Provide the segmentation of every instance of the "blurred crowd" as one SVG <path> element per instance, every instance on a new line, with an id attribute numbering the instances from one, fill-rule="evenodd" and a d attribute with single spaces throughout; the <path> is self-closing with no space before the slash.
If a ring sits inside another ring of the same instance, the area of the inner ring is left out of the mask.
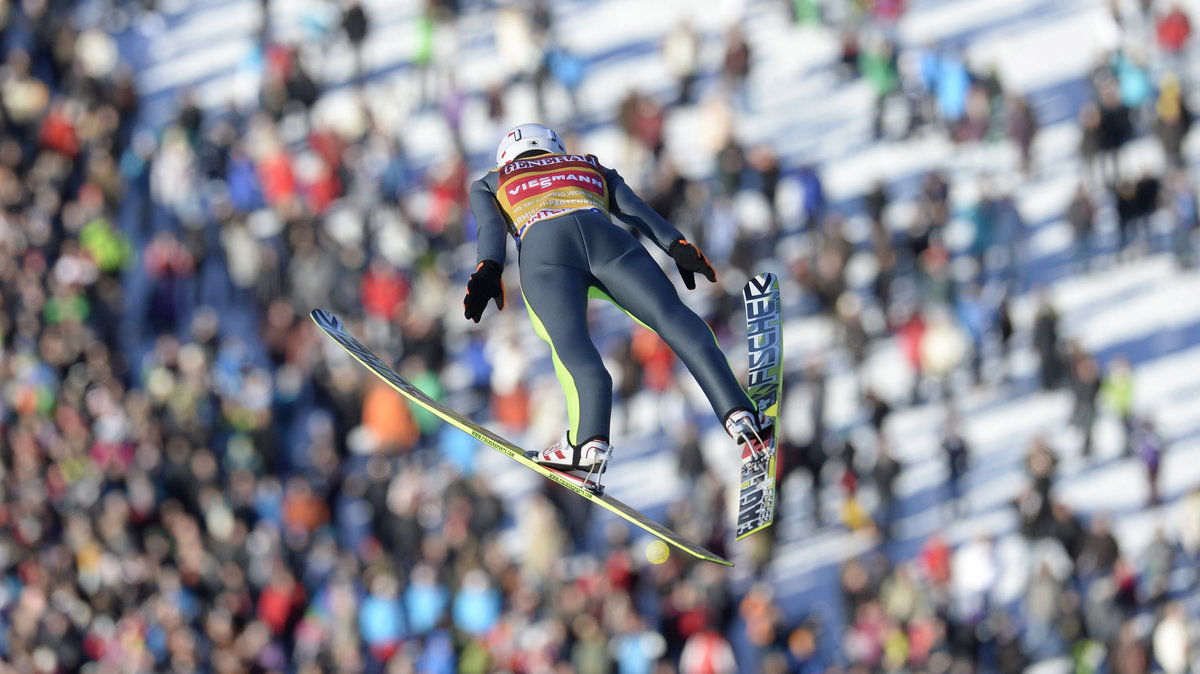
<path id="1" fill-rule="evenodd" d="M 1001 541 L 984 534 L 954 549 L 940 533 L 926 539 L 913 559 L 893 560 L 877 552 L 847 561 L 841 568 L 841 594 L 849 624 L 842 641 L 847 658 L 873 671 L 981 671 L 1019 673 L 1037 661 L 1057 660 L 1069 662 L 1066 672 L 1191 672 L 1196 664 L 1196 616 L 1178 587 L 1197 587 L 1196 559 L 1200 551 L 1200 489 L 1186 496 L 1172 534 L 1157 527 L 1149 544 L 1136 557 L 1126 553 L 1114 535 L 1110 515 L 1096 514 L 1087 521 L 1051 495 L 1056 463 L 1055 456 L 1039 438 L 1027 454 L 1028 486 L 1014 503 L 1020 514 L 1020 536 Z"/>
<path id="2" fill-rule="evenodd" d="M 456 318 L 474 241 L 465 187 L 490 164 L 492 138 L 511 121 L 512 91 L 531 91 L 540 119 L 570 135 L 605 121 L 585 86 L 589 65 L 558 32 L 549 1 L 463 7 L 454 0 L 429 0 L 419 17 L 403 80 L 413 95 L 398 119 L 372 91 L 372 13 L 354 0 L 313 2 L 303 41 L 279 38 L 267 0 L 251 66 L 259 81 L 254 99 L 213 106 L 181 90 L 165 124 L 152 124 L 120 47 L 128 27 L 80 24 L 73 2 L 0 0 L 0 471 L 0 671 L 735 672 L 734 648 L 750 648 L 756 671 L 1017 671 L 1035 659 L 1071 655 L 1079 671 L 1187 671 L 1196 658 L 1197 616 L 1175 600 L 1164 577 L 1179 554 L 1198 563 L 1200 496 L 1189 497 L 1185 523 L 1136 563 L 1123 555 L 1103 516 L 1086 521 L 1051 498 L 1056 454 L 1039 439 L 1029 454 L 1030 486 L 1013 503 L 1022 520 L 1019 592 L 992 592 L 1004 570 L 988 538 L 955 548 L 932 536 L 913 560 L 873 553 L 843 566 L 844 624 L 784 611 L 768 581 L 775 529 L 754 539 L 751 566 L 760 582 L 738 593 L 727 570 L 680 559 L 649 567 L 625 525 L 596 533 L 590 506 L 547 484 L 522 499 L 519 514 L 479 468 L 479 447 L 403 401 L 318 335 L 305 314 L 328 307 L 426 393 L 531 446 L 557 438 L 563 422 L 555 383 L 534 377 L 541 360 L 513 309 L 476 328 Z M 612 107 L 622 171 L 656 209 L 695 239 L 719 268 L 745 275 L 782 249 L 797 313 L 836 325 L 842 348 L 785 376 L 808 401 L 806 432 L 784 438 L 786 475 L 808 473 L 815 522 L 889 540 L 893 486 L 904 467 L 888 452 L 888 415 L 915 402 L 944 403 L 949 504 L 960 499 L 971 453 L 953 398 L 966 387 L 1004 385 L 1013 335 L 1025 335 L 1039 355 L 1042 388 L 1070 387 L 1085 455 L 1099 414 L 1117 415 L 1152 484 L 1165 443 L 1135 411 L 1128 362 L 1101 363 L 1061 334 L 1048 296 L 1031 324 L 1014 323 L 1009 298 L 1031 290 L 1023 221 L 1014 192 L 1038 174 L 1036 107 L 954 46 L 903 45 L 904 0 L 783 2 L 796 30 L 827 31 L 840 39 L 839 77 L 867 81 L 874 92 L 873 140 L 895 144 L 939 133 L 965 148 L 1012 148 L 1008 169 L 963 183 L 941 170 L 923 176 L 912 212 L 900 210 L 886 175 L 854 204 L 831 203 L 817 165 L 793 162 L 737 136 L 735 121 L 754 112 L 762 59 L 737 23 L 713 33 L 684 22 L 662 37 L 658 52 L 674 81 L 669 93 L 631 90 Z M 1084 174 L 1066 215 L 1076 239 L 1079 272 L 1150 251 L 1173 250 L 1183 267 L 1194 265 L 1195 184 L 1184 148 L 1195 61 L 1189 18 L 1175 3 L 1113 1 L 1112 19 L 1122 43 L 1090 73 L 1096 100 L 1079 109 Z M 660 424 L 648 400 L 686 399 L 680 368 L 657 337 L 640 330 L 603 336 L 617 383 L 617 417 L 631 429 Z M 690 488 L 669 508 L 664 522 L 719 553 L 729 553 L 727 480 L 708 467 L 699 436 L 678 439 L 679 472 Z M 875 346 L 898 342 L 912 373 L 910 393 L 889 398 L 864 383 L 859 397 L 865 435 L 824 427 L 824 380 L 842 356 L 857 372 Z M 475 91 L 458 86 L 453 60 L 463 14 L 490 12 L 501 78 Z M 718 284 L 696 298 L 722 344 L 736 347 L 740 320 L 738 298 Z M 402 115 L 436 112 L 454 150 L 432 158 L 405 146 Z M 701 114 L 706 172 L 685 167 L 665 130 L 676 113 Z M 1167 162 L 1131 172 L 1122 148 L 1148 134 L 1159 138 Z M 158 17 L 155 0 L 99 3 L 137 25 Z M 835 475 L 844 498 L 840 518 L 822 518 L 825 482 Z M 327 49 L 350 55 L 348 81 L 325 75 Z M 1099 241 L 1097 221 L 1117 217 L 1119 243 Z M 868 279 L 848 273 L 855 255 L 874 261 Z M 970 225 L 966 246 L 946 236 L 952 222 Z M 476 134 L 467 118 L 496 132 Z"/>

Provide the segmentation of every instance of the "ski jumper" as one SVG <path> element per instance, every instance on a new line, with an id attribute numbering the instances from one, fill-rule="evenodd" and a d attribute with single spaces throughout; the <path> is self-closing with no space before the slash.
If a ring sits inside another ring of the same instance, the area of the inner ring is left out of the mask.
<path id="1" fill-rule="evenodd" d="M 612 221 L 611 215 L 635 227 L 664 251 L 685 237 L 637 196 L 616 171 L 603 167 L 593 155 L 543 154 L 533 158 L 513 160 L 473 183 L 470 192 L 470 205 L 476 220 L 479 263 L 490 259 L 504 265 L 507 233 L 516 238 L 522 293 L 537 334 L 550 345 L 554 367 L 566 397 L 570 427 L 567 440 L 576 445 L 593 438 L 608 439 L 612 402 L 612 380 L 587 330 L 587 300 L 596 296 L 610 301 L 663 338 L 696 379 L 720 419 L 736 408 L 754 409 L 706 323 L 682 302 L 675 288 L 649 253 L 629 232 Z"/>

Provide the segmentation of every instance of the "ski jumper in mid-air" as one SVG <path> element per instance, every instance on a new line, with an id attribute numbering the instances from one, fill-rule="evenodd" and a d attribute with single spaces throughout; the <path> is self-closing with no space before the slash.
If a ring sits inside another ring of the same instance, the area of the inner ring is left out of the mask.
<path id="1" fill-rule="evenodd" d="M 477 323 L 491 299 L 501 311 L 505 305 L 502 275 L 508 234 L 517 241 L 521 289 L 536 333 L 550 344 L 554 368 L 566 395 L 570 427 L 558 443 L 529 457 L 541 464 L 562 471 L 587 471 L 590 477 L 603 472 L 610 457 L 609 431 L 612 402 L 612 380 L 587 330 L 587 302 L 590 297 L 607 298 L 657 334 L 671 347 L 699 384 L 730 436 L 755 448 L 769 431 L 770 419 L 758 412 L 737 380 L 708 325 L 684 303 L 658 264 L 632 234 L 612 221 L 612 215 L 633 226 L 674 259 L 686 287 L 695 289 L 695 273 L 715 282 L 716 273 L 700 251 L 633 192 L 616 171 L 602 166 L 594 155 L 568 154 L 555 131 L 539 124 L 521 124 L 508 132 L 497 147 L 496 168 L 472 184 L 469 197 L 478 233 L 478 266 L 468 281 L 464 315 Z"/>

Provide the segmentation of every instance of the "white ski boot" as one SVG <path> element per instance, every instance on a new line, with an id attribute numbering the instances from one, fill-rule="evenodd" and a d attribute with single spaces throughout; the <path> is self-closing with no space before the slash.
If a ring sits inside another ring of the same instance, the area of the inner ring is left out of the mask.
<path id="1" fill-rule="evenodd" d="M 583 475 L 570 475 L 583 481 L 585 487 L 597 493 L 604 491 L 598 477 L 606 471 L 612 452 L 611 445 L 602 440 L 594 438 L 577 447 L 570 443 L 566 431 L 562 438 L 552 446 L 539 452 L 527 452 L 526 457 L 541 465 L 558 471 L 570 473 L 574 471 L 586 473 Z"/>
<path id="2" fill-rule="evenodd" d="M 767 442 L 774 430 L 772 419 L 760 412 L 752 412 L 746 409 L 735 409 L 728 414 L 724 423 L 725 430 L 739 445 L 746 444 L 751 453 L 765 457 L 765 450 Z"/>

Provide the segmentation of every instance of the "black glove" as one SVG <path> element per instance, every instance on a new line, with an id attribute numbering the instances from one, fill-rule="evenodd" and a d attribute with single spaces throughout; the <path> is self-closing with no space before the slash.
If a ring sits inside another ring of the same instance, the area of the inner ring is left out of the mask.
<path id="1" fill-rule="evenodd" d="M 702 252 L 692 244 L 685 240 L 681 239 L 672 243 L 668 251 L 675 262 L 686 287 L 690 290 L 696 289 L 694 276 L 697 272 L 702 275 L 710 282 L 715 282 L 717 278 L 715 271 Z"/>
<path id="2" fill-rule="evenodd" d="M 501 278 L 502 272 L 502 266 L 491 259 L 482 261 L 470 278 L 467 285 L 467 292 L 463 302 L 465 317 L 478 323 L 489 300 L 494 299 L 498 310 L 503 310 L 505 297 L 504 288 Z"/>

